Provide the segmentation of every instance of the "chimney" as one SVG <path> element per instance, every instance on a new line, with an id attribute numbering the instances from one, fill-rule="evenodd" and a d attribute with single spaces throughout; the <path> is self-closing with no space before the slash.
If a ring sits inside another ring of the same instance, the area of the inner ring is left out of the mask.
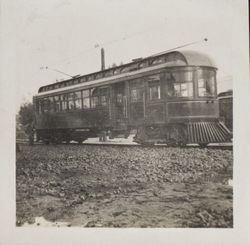
<path id="1" fill-rule="evenodd" d="M 104 50 L 105 49 L 101 48 L 101 70 L 105 70 L 105 57 Z"/>

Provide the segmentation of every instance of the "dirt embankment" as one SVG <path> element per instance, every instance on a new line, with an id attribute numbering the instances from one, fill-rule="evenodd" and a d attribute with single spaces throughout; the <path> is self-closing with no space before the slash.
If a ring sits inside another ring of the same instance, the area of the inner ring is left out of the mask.
<path id="1" fill-rule="evenodd" d="M 17 204 L 17 225 L 21 225 L 25 222 L 34 222 L 35 217 L 42 216 L 51 221 L 63 221 L 68 222 L 70 226 L 99 227 L 232 227 L 233 223 L 232 196 L 233 197 L 232 187 L 228 185 L 228 180 L 232 178 L 232 170 L 233 158 L 232 151 L 213 149 L 185 148 L 155 148 L 103 146 L 53 145 L 49 146 L 41 145 L 23 146 L 21 152 L 17 153 L 16 174 L 17 194 L 16 198 Z"/>

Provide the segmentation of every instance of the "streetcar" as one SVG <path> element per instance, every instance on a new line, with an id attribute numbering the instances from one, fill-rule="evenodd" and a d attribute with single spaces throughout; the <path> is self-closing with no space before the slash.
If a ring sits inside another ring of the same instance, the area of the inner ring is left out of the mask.
<path id="1" fill-rule="evenodd" d="M 81 143 L 89 137 L 94 137 L 103 132 L 108 132 L 111 138 L 123 135 L 127 138 L 131 132 L 135 132 L 134 141 L 141 144 L 165 143 L 169 145 L 175 145 L 198 144 L 202 146 L 212 143 L 229 142 L 232 136 L 230 131 L 221 119 L 219 113 L 219 107 L 217 95 L 216 75 L 217 69 L 212 59 L 205 54 L 199 52 L 187 51 L 174 51 L 151 56 L 144 58 L 136 59 L 129 63 L 96 72 L 40 87 L 38 93 L 33 98 L 35 117 L 35 127 L 38 140 L 48 143 L 52 142 L 57 143 L 75 141 Z"/>
<path id="2" fill-rule="evenodd" d="M 223 119 L 226 126 L 232 133 L 233 131 L 233 91 L 231 90 L 227 90 L 229 91 L 222 92 L 218 94 L 219 106 L 219 114 L 222 119 Z"/>

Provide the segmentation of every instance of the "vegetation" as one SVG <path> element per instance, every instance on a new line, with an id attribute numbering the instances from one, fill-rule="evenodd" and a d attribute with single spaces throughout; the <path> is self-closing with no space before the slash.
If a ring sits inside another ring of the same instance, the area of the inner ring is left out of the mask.
<path id="1" fill-rule="evenodd" d="M 19 120 L 23 127 L 25 128 L 29 125 L 33 125 L 34 121 L 33 106 L 33 104 L 31 103 L 26 103 L 22 105 L 19 111 Z"/>
<path id="2" fill-rule="evenodd" d="M 19 124 L 24 131 L 29 137 L 29 140 L 30 144 L 33 144 L 34 132 L 34 121 L 33 104 L 31 103 L 26 103 L 22 105 L 19 111 L 17 118 L 18 118 L 17 122 L 17 126 L 19 126 Z"/>

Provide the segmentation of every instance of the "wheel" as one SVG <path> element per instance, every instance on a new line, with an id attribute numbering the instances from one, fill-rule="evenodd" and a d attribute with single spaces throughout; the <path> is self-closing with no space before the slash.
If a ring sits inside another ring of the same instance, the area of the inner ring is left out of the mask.
<path id="1" fill-rule="evenodd" d="M 114 136 L 114 132 L 110 131 L 109 134 L 109 139 L 114 139 L 115 137 Z"/>
<path id="2" fill-rule="evenodd" d="M 50 141 L 48 140 L 44 140 L 45 145 L 49 145 L 50 143 Z"/>
<path id="3" fill-rule="evenodd" d="M 61 144 L 62 142 L 62 140 L 58 139 L 56 139 L 55 142 L 55 144 Z"/>
<path id="4" fill-rule="evenodd" d="M 65 137 L 64 142 L 65 140 L 66 144 L 69 144 L 71 140 L 70 137 Z"/>

